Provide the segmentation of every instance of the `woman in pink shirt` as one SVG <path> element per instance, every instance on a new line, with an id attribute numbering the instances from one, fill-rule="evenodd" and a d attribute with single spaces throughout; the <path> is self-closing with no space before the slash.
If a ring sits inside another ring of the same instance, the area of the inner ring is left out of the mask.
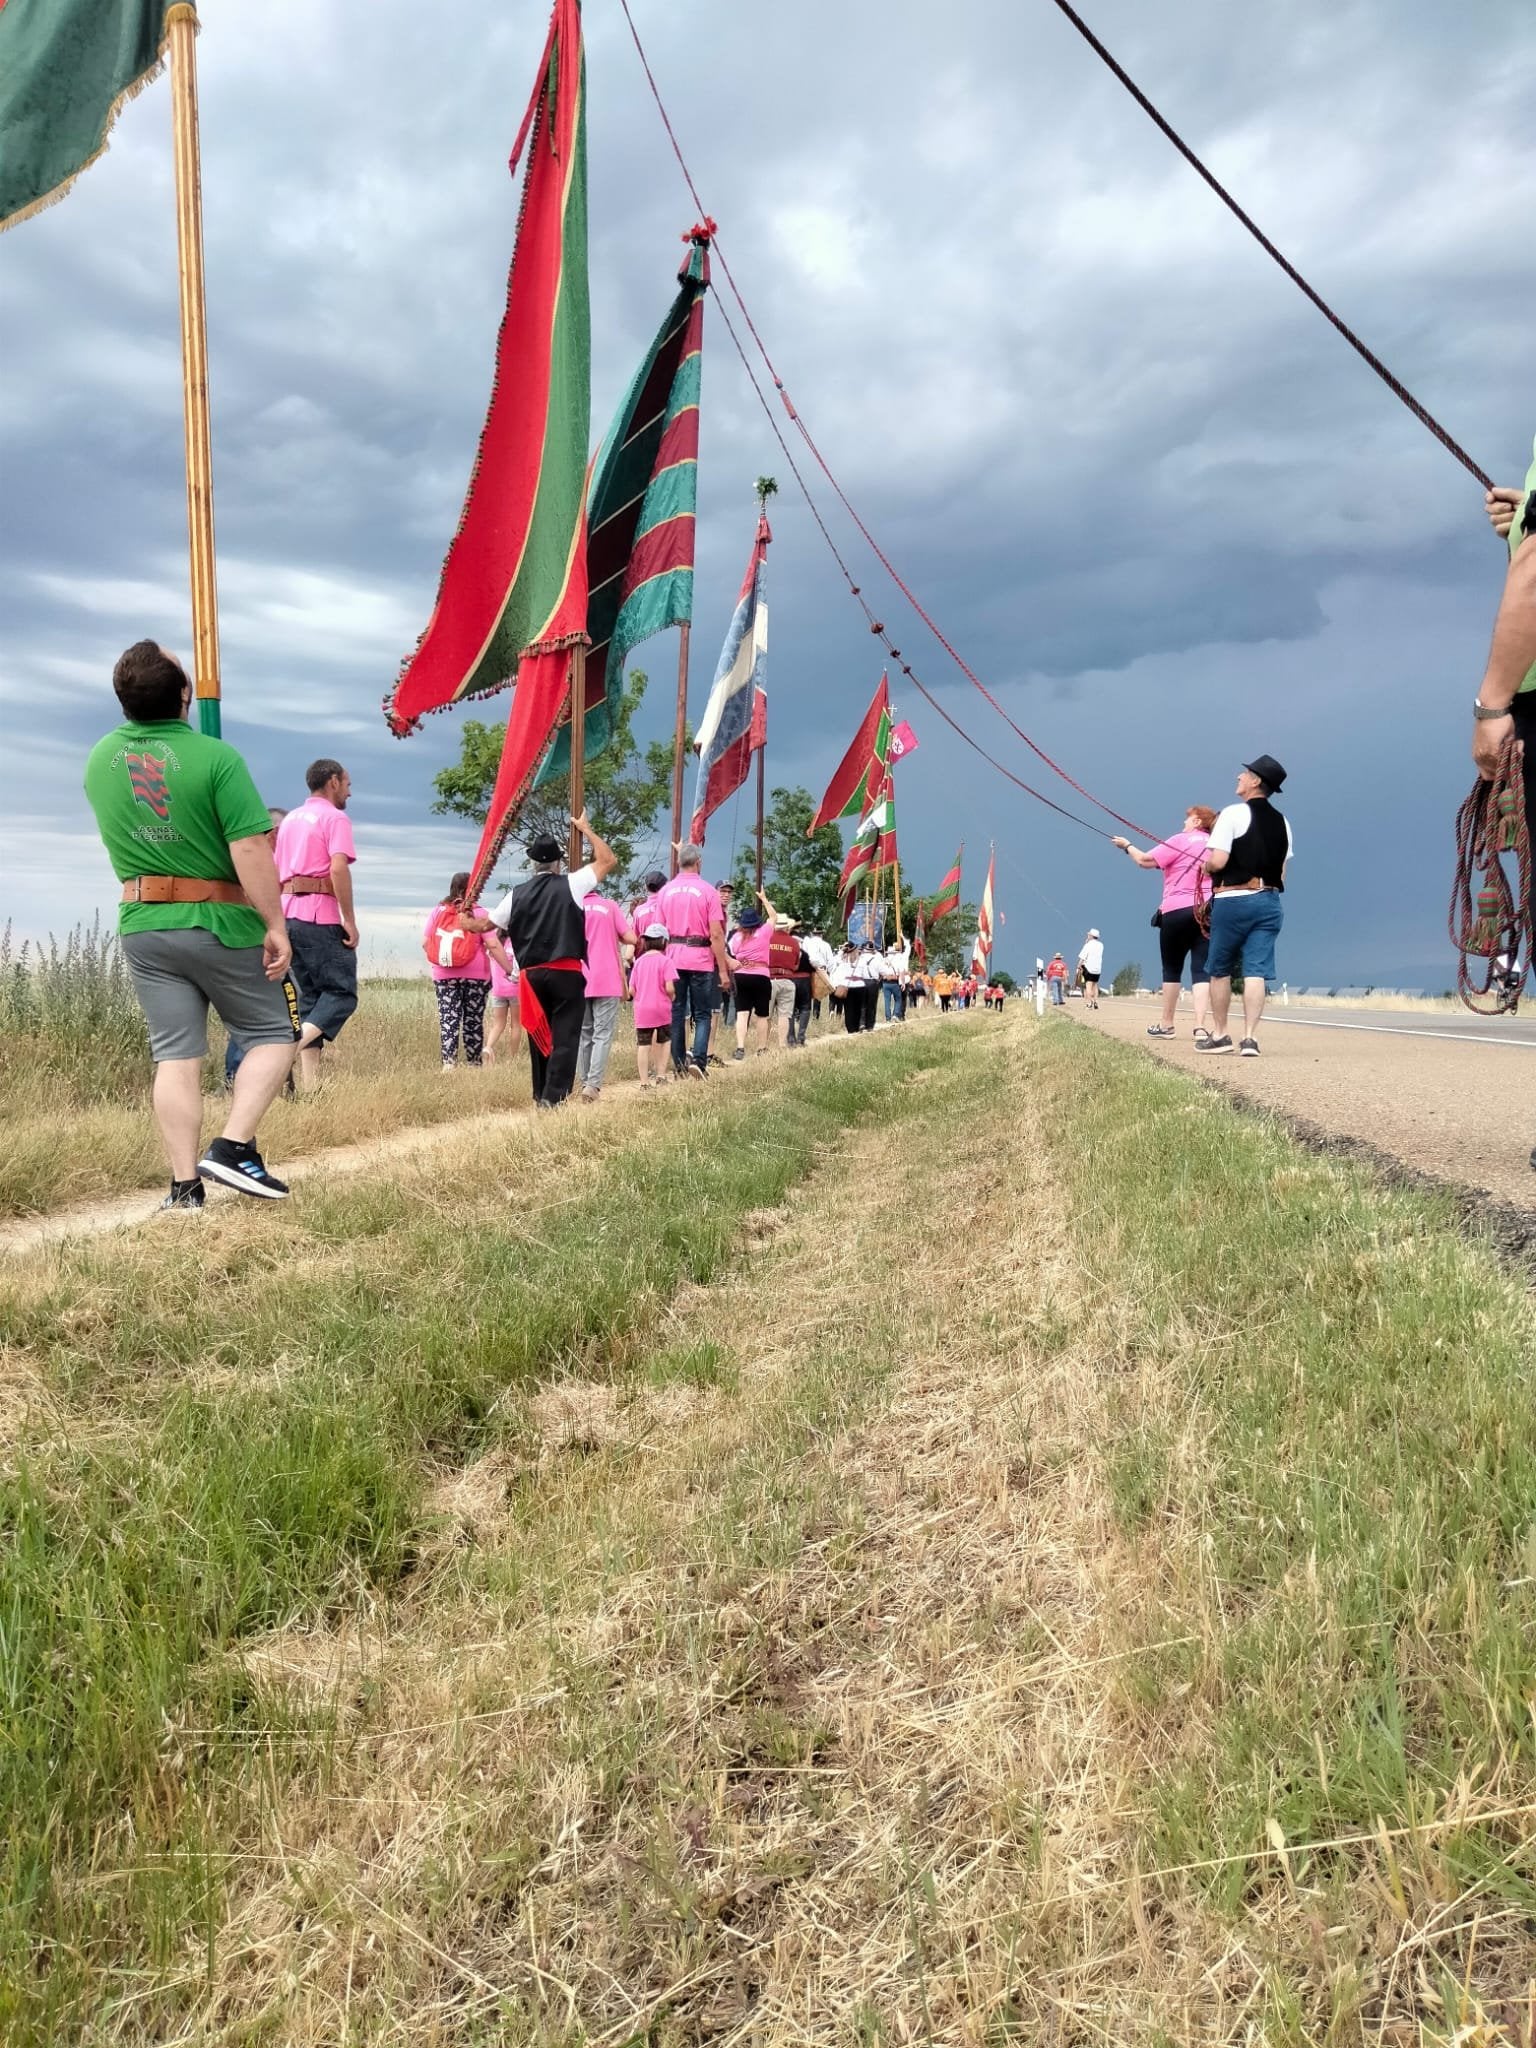
<path id="1" fill-rule="evenodd" d="M 1187 810 L 1182 831 L 1142 852 L 1123 836 L 1113 840 L 1139 867 L 1161 871 L 1163 892 L 1154 924 L 1158 927 L 1162 970 L 1160 1022 L 1148 1027 L 1148 1036 L 1174 1037 L 1174 1021 L 1186 958 L 1190 965 L 1195 1018 L 1194 1038 L 1198 1042 L 1208 1037 L 1208 1003 L 1207 938 L 1196 917 L 1196 905 L 1209 899 L 1210 886 L 1202 865 L 1216 813 L 1210 806 L 1194 805 Z"/>
<path id="2" fill-rule="evenodd" d="M 640 946 L 629 973 L 630 992 L 633 999 L 639 1077 L 643 1087 L 650 1088 L 666 1083 L 671 1060 L 670 1041 L 675 975 L 669 964 L 667 927 L 658 923 L 648 926 L 640 936 Z"/>
<path id="3" fill-rule="evenodd" d="M 516 1056 L 522 1035 L 520 1008 L 520 979 L 516 959 L 509 944 L 497 935 L 496 942 L 486 942 L 491 964 L 490 994 L 484 1052 L 485 1065 L 489 1066 L 504 1058 Z"/>
<path id="4" fill-rule="evenodd" d="M 728 948 L 735 963 L 736 1021 L 737 1048 L 732 1058 L 744 1061 L 750 1024 L 754 1017 L 758 1022 L 758 1054 L 766 1053 L 769 1041 L 772 993 L 770 952 L 774 928 L 762 909 L 750 904 L 740 911 Z"/>
<path id="5" fill-rule="evenodd" d="M 422 937 L 438 1005 L 443 1070 L 451 1071 L 456 1067 L 461 1038 L 467 1065 L 478 1068 L 483 1063 L 485 1010 L 491 987 L 490 957 L 498 954 L 505 968 L 507 957 L 495 937 L 469 927 L 469 920 L 484 920 L 483 907 L 466 903 L 470 875 L 462 871 L 452 878 L 447 896 L 430 914 Z"/>

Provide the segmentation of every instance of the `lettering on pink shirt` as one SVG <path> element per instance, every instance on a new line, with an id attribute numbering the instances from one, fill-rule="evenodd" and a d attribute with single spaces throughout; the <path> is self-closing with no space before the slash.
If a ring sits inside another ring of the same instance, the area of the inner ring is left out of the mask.
<path id="1" fill-rule="evenodd" d="M 709 938 L 711 922 L 724 926 L 723 905 L 715 887 L 695 874 L 685 873 L 671 879 L 656 896 L 658 921 L 665 924 L 671 942 L 668 951 L 673 967 L 684 970 L 708 970 L 715 964 Z"/>
<path id="2" fill-rule="evenodd" d="M 1208 834 L 1198 830 L 1181 832 L 1150 849 L 1153 858 L 1163 873 L 1163 891 L 1159 908 L 1165 913 L 1191 907 L 1208 893 L 1201 871 L 1201 862 L 1209 842 Z"/>

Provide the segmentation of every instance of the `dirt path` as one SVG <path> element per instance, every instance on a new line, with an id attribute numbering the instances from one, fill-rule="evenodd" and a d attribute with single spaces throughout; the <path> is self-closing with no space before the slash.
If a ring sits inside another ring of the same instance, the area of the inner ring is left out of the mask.
<path id="1" fill-rule="evenodd" d="M 319 1173 L 353 1175 L 377 1170 L 381 1165 L 500 1130 L 510 1142 L 526 1142 L 533 1120 L 532 1105 L 395 1131 L 379 1138 L 271 1162 L 290 1183 L 301 1183 Z M 76 1205 L 44 1216 L 0 1222 L 0 1259 L 145 1224 L 157 1218 L 160 1190 L 141 1189 L 109 1200 Z M 608 1082 L 597 1110 L 600 1114 L 619 1104 L 649 1101 L 637 1081 Z M 826 1032 L 808 1042 L 807 1051 L 823 1050 L 850 1042 L 842 1032 Z M 209 1187 L 210 1204 L 239 1203 L 250 1198 Z M 729 1064 L 710 1076 L 709 1087 L 727 1083 L 735 1068 Z M 187 1219 L 163 1219 L 181 1228 Z"/>
<path id="2" fill-rule="evenodd" d="M 1524 1056 L 1500 1044 L 1356 1030 L 1314 1030 L 1267 1019 L 1261 1033 L 1262 1055 L 1257 1059 L 1197 1055 L 1192 1045 L 1190 1016 L 1181 1009 L 1177 1039 L 1152 1041 L 1145 1034 L 1154 1012 L 1147 1002 L 1118 1002 L 1074 1019 L 1265 1106 L 1373 1147 L 1421 1173 L 1483 1193 L 1519 1209 L 1536 1209 L 1536 1181 L 1527 1156 L 1536 1137 L 1536 1070 L 1526 1073 Z"/>

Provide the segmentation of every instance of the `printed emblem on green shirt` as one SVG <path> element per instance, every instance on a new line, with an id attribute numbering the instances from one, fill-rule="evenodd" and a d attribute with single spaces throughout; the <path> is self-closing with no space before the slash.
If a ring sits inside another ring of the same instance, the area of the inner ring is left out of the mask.
<path id="1" fill-rule="evenodd" d="M 125 724 L 96 743 L 85 767 L 85 790 L 115 874 L 123 882 L 147 874 L 232 882 L 237 880 L 228 842 L 268 832 L 271 820 L 242 757 L 230 744 L 204 735 L 179 720 Z M 204 928 L 230 947 L 260 946 L 265 932 L 260 914 L 246 906 L 212 903 L 160 904 L 120 904 L 120 932 Z"/>

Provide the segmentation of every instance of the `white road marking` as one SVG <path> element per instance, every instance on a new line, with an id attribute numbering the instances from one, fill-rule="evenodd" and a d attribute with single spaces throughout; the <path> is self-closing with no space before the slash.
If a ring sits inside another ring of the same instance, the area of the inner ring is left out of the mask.
<path id="1" fill-rule="evenodd" d="M 1507 1049 L 1536 1050 L 1536 1041 L 1497 1036 L 1492 1034 L 1424 1028 L 1347 1023 L 1335 1020 L 1289 1017 L 1277 1011 L 1266 1014 L 1265 1023 L 1284 1023 L 1309 1028 L 1335 1029 L 1376 1034 L 1451 1040 Z"/>

